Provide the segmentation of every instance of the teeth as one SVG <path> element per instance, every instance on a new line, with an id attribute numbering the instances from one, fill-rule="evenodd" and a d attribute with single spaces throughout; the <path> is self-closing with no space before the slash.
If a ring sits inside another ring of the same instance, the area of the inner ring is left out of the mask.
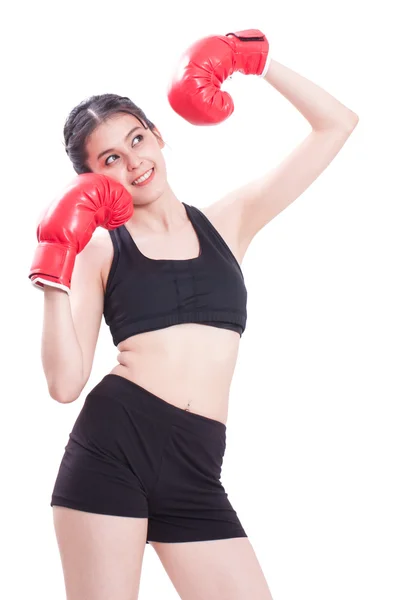
<path id="1" fill-rule="evenodd" d="M 151 169 L 142 176 L 133 182 L 135 184 L 140 183 L 148 179 L 152 173 L 152 169 Z"/>

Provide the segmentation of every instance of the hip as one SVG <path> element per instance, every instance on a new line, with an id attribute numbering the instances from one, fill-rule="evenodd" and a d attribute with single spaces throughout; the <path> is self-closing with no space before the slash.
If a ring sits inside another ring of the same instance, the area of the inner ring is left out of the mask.
<path id="1" fill-rule="evenodd" d="M 161 485 L 163 498 L 168 493 L 175 498 L 177 485 L 193 491 L 193 483 L 198 487 L 199 493 L 207 490 L 212 494 L 221 492 L 220 478 L 226 443 L 226 426 L 219 421 L 185 411 L 166 402 L 152 393 L 122 377 L 108 374 L 89 392 L 71 431 L 62 462 L 55 494 L 57 500 L 70 497 L 72 488 L 77 493 L 83 490 L 98 497 L 107 498 L 117 489 L 119 498 L 125 498 L 134 477 L 140 491 L 154 504 L 157 500 L 157 486 Z M 99 486 L 102 480 L 108 481 L 107 486 Z"/>

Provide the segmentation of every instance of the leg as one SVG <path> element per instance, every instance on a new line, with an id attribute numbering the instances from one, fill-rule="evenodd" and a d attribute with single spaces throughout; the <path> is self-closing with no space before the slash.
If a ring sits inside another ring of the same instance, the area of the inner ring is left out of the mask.
<path id="1" fill-rule="evenodd" d="M 143 470 L 141 461 L 142 455 L 134 449 L 131 456 L 129 443 L 136 440 L 120 404 L 106 393 L 99 395 L 92 392 L 87 397 L 69 437 L 55 483 L 51 500 L 55 530 L 64 574 L 67 600 L 135 600 L 138 596 L 139 582 L 148 526 L 148 512 L 146 492 L 141 475 Z M 129 459 L 136 463 L 131 466 Z"/>
<path id="2" fill-rule="evenodd" d="M 164 450 L 162 467 L 155 487 L 149 497 L 148 541 L 154 548 L 174 586 L 182 600 L 273 600 L 266 580 L 247 536 L 220 480 L 221 470 L 225 447 L 225 429 L 221 422 L 201 420 L 195 414 L 183 413 L 187 415 L 177 426 L 173 425 L 173 434 Z"/>
<path id="3" fill-rule="evenodd" d="M 64 575 L 67 600 L 136 600 L 138 596 L 141 571 L 147 532 L 147 518 L 119 517 L 80 511 L 60 506 L 53 506 L 53 519 Z"/>
<path id="4" fill-rule="evenodd" d="M 256 557 L 254 550 L 247 537 L 198 542 L 172 543 L 148 542 L 153 546 L 174 586 L 182 600 L 249 600 L 273 600 L 261 567 Z"/>

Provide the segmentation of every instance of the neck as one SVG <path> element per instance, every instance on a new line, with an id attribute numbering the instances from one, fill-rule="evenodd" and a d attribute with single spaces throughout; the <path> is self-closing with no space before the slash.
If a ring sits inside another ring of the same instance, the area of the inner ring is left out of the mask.
<path id="1" fill-rule="evenodd" d="M 169 188 L 167 191 L 156 199 L 147 203 L 134 205 L 134 213 L 130 220 L 125 224 L 136 236 L 159 235 L 157 236 L 178 234 L 190 221 L 189 220 L 185 208 L 182 203 Z"/>

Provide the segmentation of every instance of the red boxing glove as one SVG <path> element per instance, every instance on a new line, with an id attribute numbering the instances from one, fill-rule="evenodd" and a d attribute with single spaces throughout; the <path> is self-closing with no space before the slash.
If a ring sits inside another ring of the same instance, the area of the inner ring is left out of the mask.
<path id="1" fill-rule="evenodd" d="M 209 36 L 198 41 L 188 48 L 181 60 L 169 86 L 168 97 L 171 106 L 175 112 L 194 125 L 212 125 L 222 122 L 232 114 L 234 107 L 232 98 L 228 92 L 221 91 L 221 84 L 236 71 L 246 74 L 264 76 L 268 69 L 270 61 L 269 56 L 269 43 L 264 34 L 256 29 L 251 29 L 234 33 L 230 33 L 225 36 Z"/>
<path id="2" fill-rule="evenodd" d="M 33 284 L 40 288 L 48 285 L 60 288 L 69 293 L 72 274 L 76 256 L 89 242 L 95 229 L 100 226 L 109 230 L 117 228 L 126 222 L 133 214 L 134 209 L 132 197 L 122 184 L 106 176 L 92 173 L 79 175 L 73 180 L 62 197 L 56 200 L 45 210 L 37 229 L 37 237 L 39 244 L 35 252 L 29 276 Z"/>

